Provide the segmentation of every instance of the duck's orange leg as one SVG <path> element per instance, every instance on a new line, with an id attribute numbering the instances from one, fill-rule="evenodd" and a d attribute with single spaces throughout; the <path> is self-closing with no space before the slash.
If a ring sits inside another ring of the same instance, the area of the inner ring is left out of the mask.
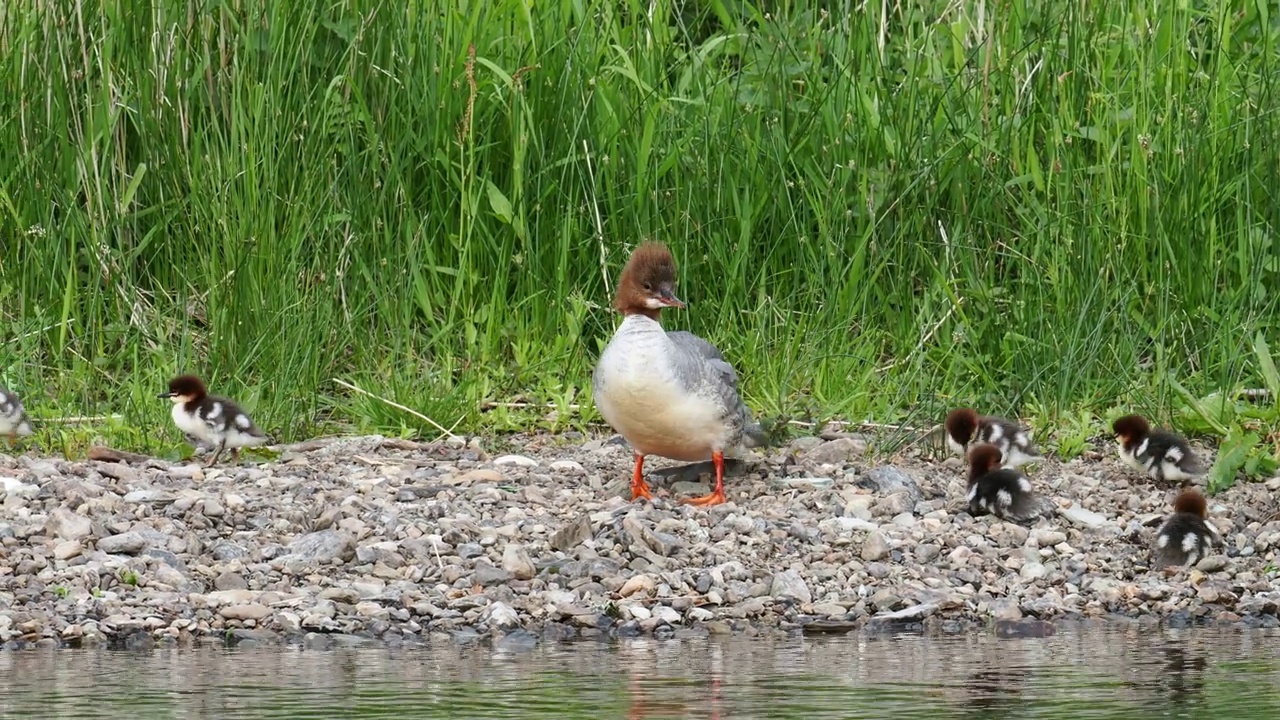
<path id="1" fill-rule="evenodd" d="M 708 495 L 702 497 L 689 499 L 685 502 L 688 504 L 698 506 L 707 506 L 719 504 L 726 502 L 723 487 L 724 463 L 723 453 L 719 451 L 715 451 L 712 456 L 715 469 L 716 480 L 713 492 Z"/>
<path id="2" fill-rule="evenodd" d="M 642 470 L 643 466 L 644 456 L 639 453 L 635 453 L 635 463 L 631 485 L 632 496 L 631 500 L 634 501 L 640 498 L 652 500 L 652 495 L 649 487 L 643 478 Z"/>

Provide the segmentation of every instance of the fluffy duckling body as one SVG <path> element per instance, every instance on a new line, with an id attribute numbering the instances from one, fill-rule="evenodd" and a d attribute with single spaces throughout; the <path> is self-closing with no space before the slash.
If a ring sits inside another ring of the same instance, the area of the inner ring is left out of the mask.
<path id="1" fill-rule="evenodd" d="M 1213 544 L 1222 542 L 1218 532 L 1207 520 L 1207 502 L 1202 493 L 1192 487 L 1180 492 L 1174 503 L 1174 511 L 1162 524 L 1157 531 L 1152 555 L 1153 563 L 1157 568 L 1195 564 L 1210 553 Z"/>
<path id="2" fill-rule="evenodd" d="M 745 447 L 763 444 L 764 436 L 739 395 L 737 373 L 713 344 L 686 331 L 664 331 L 659 321 L 662 309 L 686 306 L 674 295 L 675 265 L 670 251 L 661 243 L 645 243 L 635 249 L 620 277 L 614 305 L 625 317 L 600 357 L 593 374 L 593 393 L 596 407 L 609 425 L 627 441 L 636 456 L 631 485 L 632 499 L 652 497 L 642 473 L 644 457 L 651 454 L 691 462 L 712 459 L 715 470 L 715 490 L 706 496 L 687 501 L 698 506 L 725 503 L 723 484 L 725 454 L 732 456 Z"/>
<path id="3" fill-rule="evenodd" d="M 262 445 L 267 442 L 267 437 L 253 422 L 249 415 L 233 401 L 227 398 L 209 395 L 203 382 L 195 375 L 184 375 L 170 379 L 168 392 L 160 393 L 158 397 L 171 399 L 173 403 L 171 415 L 176 426 L 185 433 L 215 448 L 215 452 L 205 465 L 212 466 L 226 449 L 230 448 L 233 461 L 238 459 L 239 448 Z"/>
<path id="4" fill-rule="evenodd" d="M 1119 456 L 1126 465 L 1158 481 L 1179 481 L 1184 484 L 1205 472 L 1205 467 L 1184 438 L 1172 432 L 1161 429 L 1152 429 L 1146 419 L 1140 415 L 1133 414 L 1119 418 L 1113 422 L 1113 431 L 1117 440 Z"/>
<path id="5" fill-rule="evenodd" d="M 963 456 L 967 453 L 971 443 L 984 443 L 993 445 L 1000 451 L 1005 467 L 1016 468 L 1043 460 L 1034 447 L 1029 429 L 1015 422 L 997 416 L 981 416 L 972 408 L 959 408 L 949 412 L 944 422 L 947 446 L 954 452 Z"/>
<path id="6" fill-rule="evenodd" d="M 1019 470 L 1001 466 L 1001 452 L 995 445 L 981 442 L 970 449 L 968 455 L 970 465 L 967 496 L 968 510 L 975 517 L 990 513 L 1002 519 L 1017 522 L 1028 522 L 1039 514 L 1038 502 L 1030 482 Z"/>
<path id="7" fill-rule="evenodd" d="M 15 442 L 19 436 L 28 436 L 32 434 L 32 429 L 20 398 L 12 392 L 0 387 L 0 435 L 6 435 L 10 442 Z"/>

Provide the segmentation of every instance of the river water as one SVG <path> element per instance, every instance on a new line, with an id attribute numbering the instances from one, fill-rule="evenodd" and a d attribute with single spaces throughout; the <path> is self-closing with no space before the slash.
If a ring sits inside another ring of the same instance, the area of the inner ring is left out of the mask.
<path id="1" fill-rule="evenodd" d="M 439 643 L 416 649 L 358 646 L 321 650 L 287 647 L 162 649 L 143 652 L 96 650 L 37 650 L 0 653 L 0 715 L 7 718 L 371 718 L 375 717 L 532 719 L 675 718 L 1058 718 L 1280 718 L 1280 631 L 1206 628 L 1163 630 L 1121 626 L 1068 626 L 1047 638 L 1004 639 L 989 635 L 925 636 L 912 634 L 773 639 L 702 637 L 552 644 L 512 641 L 497 646 Z"/>

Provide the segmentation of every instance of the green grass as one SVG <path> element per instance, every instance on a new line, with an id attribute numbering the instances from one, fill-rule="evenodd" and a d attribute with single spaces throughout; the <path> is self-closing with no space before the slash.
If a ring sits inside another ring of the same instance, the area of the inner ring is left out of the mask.
<path id="1" fill-rule="evenodd" d="M 158 393 L 169 375 L 190 370 L 244 403 L 278 440 L 341 429 L 436 437 L 431 423 L 333 382 L 340 379 L 463 431 L 567 427 L 598 421 L 590 400 L 590 368 L 617 320 L 607 307 L 613 280 L 637 240 L 658 237 L 673 246 L 688 307 L 665 320 L 709 337 L 739 368 L 748 402 L 765 417 L 934 421 L 957 403 L 1037 418 L 1039 433 L 1123 406 L 1175 421 L 1171 376 L 1195 394 L 1262 383 L 1251 348 L 1258 331 L 1276 345 L 1280 283 L 1279 19 L 1268 3 L 923 2 L 753 5 L 735 0 L 494 2 L 445 4 L 244 0 L 208 3 L 24 2 L 0 12 L 0 384 L 23 392 L 45 448 L 74 453 L 97 434 L 123 447 L 155 448 L 178 441 Z M 74 425 L 59 418 L 116 414 L 123 419 Z M 532 404 L 484 410 L 486 401 Z"/>

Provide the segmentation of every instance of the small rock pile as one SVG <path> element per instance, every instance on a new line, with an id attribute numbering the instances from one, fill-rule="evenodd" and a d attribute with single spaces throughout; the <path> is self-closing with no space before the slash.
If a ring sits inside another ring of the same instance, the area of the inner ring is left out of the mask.
<path id="1" fill-rule="evenodd" d="M 956 631 L 994 623 L 1000 634 L 1044 634 L 1052 621 L 1116 617 L 1175 625 L 1206 622 L 1276 626 L 1280 594 L 1274 586 L 1280 527 L 1274 500 L 1280 479 L 1239 485 L 1210 501 L 1210 519 L 1223 533 L 1228 549 L 1172 574 L 1147 568 L 1148 547 L 1177 489 L 1158 487 L 1103 454 L 1045 464 L 1030 476 L 1055 511 L 1028 527 L 964 511 L 965 471 L 958 457 L 937 462 L 912 454 L 869 465 L 862 437 L 806 438 L 732 466 L 725 485 L 731 502 L 700 510 L 676 500 L 709 491 L 710 464 L 680 466 L 652 457 L 647 463 L 657 499 L 650 503 L 625 500 L 632 456 L 621 440 L 570 435 L 507 438 L 510 452 L 491 455 L 479 438 L 427 445 L 376 436 L 315 441 L 284 447 L 273 462 L 212 468 L 152 459 L 119 462 L 0 456 L 0 641 L 4 647 L 181 644 L 208 637 L 248 643 L 419 643 L 434 639 L 507 643 L 594 636 L 815 632 L 925 627 Z"/>

